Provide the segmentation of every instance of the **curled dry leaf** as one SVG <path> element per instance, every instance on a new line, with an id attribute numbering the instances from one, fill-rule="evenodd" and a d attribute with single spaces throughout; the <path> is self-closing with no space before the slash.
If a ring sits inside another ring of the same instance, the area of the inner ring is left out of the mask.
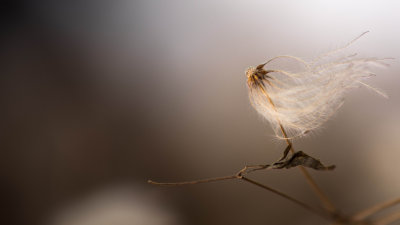
<path id="1" fill-rule="evenodd" d="M 294 153 L 290 158 L 285 161 L 280 161 L 273 164 L 273 168 L 275 169 L 279 169 L 286 168 L 288 169 L 293 167 L 300 166 L 308 167 L 317 170 L 333 170 L 335 167 L 335 165 L 328 166 L 324 166 L 320 161 L 320 160 L 314 158 L 301 151 L 297 151 L 299 152 Z"/>

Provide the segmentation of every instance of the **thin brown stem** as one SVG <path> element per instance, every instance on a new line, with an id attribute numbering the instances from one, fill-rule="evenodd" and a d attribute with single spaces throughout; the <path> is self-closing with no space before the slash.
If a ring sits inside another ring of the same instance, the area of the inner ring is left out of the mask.
<path id="1" fill-rule="evenodd" d="M 385 209 L 400 203 L 400 198 L 395 198 L 397 199 L 387 201 L 373 206 L 357 213 L 353 216 L 353 219 L 358 221 L 361 220 L 362 220 Z"/>
<path id="2" fill-rule="evenodd" d="M 205 179 L 196 180 L 180 182 L 157 182 L 150 180 L 146 181 L 150 184 L 162 186 L 173 186 L 188 185 L 204 183 L 207 183 L 220 181 L 234 179 L 239 179 L 243 176 L 250 173 L 260 170 L 271 169 L 270 165 L 247 165 L 236 173 L 235 175 L 226 176 L 209 178 Z"/>
<path id="3" fill-rule="evenodd" d="M 379 219 L 378 219 L 373 222 L 374 225 L 387 225 L 399 220 L 400 220 L 400 211 L 396 212 L 395 212 L 391 214 L 385 216 Z"/>
<path id="4" fill-rule="evenodd" d="M 304 167 L 300 166 L 298 167 L 309 184 L 312 188 L 315 194 L 318 196 L 324 207 L 324 208 L 330 212 L 337 212 L 336 208 L 330 200 L 325 194 L 322 190 L 317 184 L 306 169 Z M 293 154 L 295 152 L 293 146 L 293 145 L 286 132 L 279 118 L 276 118 L 283 136 L 286 141 L 286 143 L 290 146 L 290 150 Z M 267 98 L 269 102 L 276 111 L 275 103 L 274 105 L 274 103 L 268 94 L 262 86 L 260 86 L 261 90 L 263 93 Z"/>
<path id="5" fill-rule="evenodd" d="M 299 166 L 299 168 L 302 173 L 311 187 L 312 187 L 314 191 L 320 199 L 324 206 L 324 208 L 330 212 L 335 212 L 337 211 L 334 205 L 321 189 L 316 183 L 307 170 L 303 166 Z"/>
<path id="6" fill-rule="evenodd" d="M 241 179 L 252 184 L 262 188 L 278 195 L 294 203 L 323 218 L 330 220 L 332 219 L 332 215 L 328 214 L 321 210 L 315 208 L 307 204 L 288 195 L 282 192 L 272 188 L 260 183 L 246 177 L 241 177 Z"/>
<path id="7" fill-rule="evenodd" d="M 231 175 L 233 176 L 218 177 L 205 179 L 199 180 L 190 181 L 180 182 L 173 182 L 167 183 L 157 182 L 150 180 L 146 181 L 150 184 L 164 186 L 172 186 L 189 185 L 194 184 L 207 183 L 220 181 L 234 179 L 238 179 L 237 175 Z"/>

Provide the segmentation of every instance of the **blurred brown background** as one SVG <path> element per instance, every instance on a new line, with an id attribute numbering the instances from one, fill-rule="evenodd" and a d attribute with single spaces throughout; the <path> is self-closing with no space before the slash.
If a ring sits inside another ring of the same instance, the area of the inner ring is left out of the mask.
<path id="1" fill-rule="evenodd" d="M 248 66 L 256 65 L 276 55 L 291 54 L 309 59 L 317 54 L 341 46 L 366 30 L 372 31 L 346 51 L 357 52 L 362 56 L 394 57 L 390 68 L 376 71 L 379 76 L 369 79 L 368 83 L 385 90 L 391 98 L 386 100 L 365 89 L 354 90 L 347 97 L 345 105 L 323 129 L 303 140 L 294 141 L 295 147 L 338 167 L 334 172 L 311 172 L 319 184 L 343 212 L 351 213 L 381 201 L 400 196 L 399 160 L 400 156 L 400 64 L 400 32 L 398 28 L 400 5 L 397 1 L 101 1 L 71 1 L 40 0 L 36 1 L 9 1 L 2 6 L 0 86 L 2 110 L 1 123 L 1 224 L 98 225 L 150 225 L 285 224 L 327 224 L 324 220 L 287 201 L 259 188 L 240 181 L 231 181 L 174 188 L 155 187 L 147 184 L 145 180 L 176 181 L 232 174 L 247 164 L 268 163 L 278 158 L 285 144 L 273 138 L 271 129 L 249 105 L 244 72 Z M 253 178 L 286 192 L 310 204 L 317 205 L 318 201 L 297 169 L 255 173 Z"/>

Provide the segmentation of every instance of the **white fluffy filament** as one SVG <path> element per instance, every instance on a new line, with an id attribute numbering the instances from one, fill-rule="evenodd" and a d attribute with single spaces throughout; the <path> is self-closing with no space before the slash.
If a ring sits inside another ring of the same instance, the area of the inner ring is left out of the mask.
<path id="1" fill-rule="evenodd" d="M 322 55 L 309 62 L 297 57 L 291 56 L 278 56 L 255 68 L 251 66 L 246 72 L 248 82 L 250 99 L 253 106 L 257 111 L 271 123 L 278 138 L 292 138 L 304 136 L 305 134 L 318 128 L 325 122 L 342 106 L 345 93 L 350 89 L 355 87 L 364 86 L 372 90 L 385 97 L 387 97 L 384 93 L 362 82 L 363 79 L 373 76 L 371 68 L 375 66 L 386 66 L 384 59 L 372 58 L 356 58 L 356 54 L 349 55 L 344 57 L 339 57 L 337 53 L 344 49 L 359 38 L 367 32 L 365 32 L 355 39 L 343 47 Z M 270 62 L 280 58 L 289 58 L 303 65 L 304 70 L 300 72 L 290 72 L 282 70 L 264 70 L 263 67 Z M 287 131 L 285 135 L 282 126 Z"/>

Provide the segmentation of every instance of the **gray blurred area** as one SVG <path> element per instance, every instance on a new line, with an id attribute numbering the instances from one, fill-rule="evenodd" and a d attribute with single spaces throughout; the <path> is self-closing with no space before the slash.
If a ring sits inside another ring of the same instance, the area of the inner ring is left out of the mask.
<path id="1" fill-rule="evenodd" d="M 2 108 L 1 119 L 0 197 L 2 224 L 59 225 L 190 225 L 249 224 L 253 225 L 328 224 L 325 220 L 274 194 L 238 180 L 171 188 L 152 186 L 146 183 L 147 179 L 170 182 L 233 174 L 245 165 L 269 163 L 277 159 L 286 145 L 273 137 L 271 129 L 252 108 L 248 100 L 245 72 L 246 67 L 257 65 L 276 55 L 289 54 L 309 59 L 316 55 L 343 45 L 366 30 L 371 31 L 345 52 L 358 52 L 361 56 L 394 57 L 389 68 L 375 70 L 378 75 L 366 82 L 387 92 L 391 98 L 387 100 L 366 89 L 356 89 L 349 94 L 343 107 L 322 129 L 307 138 L 293 142 L 295 147 L 338 167 L 334 172 L 310 172 L 341 212 L 349 214 L 382 201 L 400 196 L 399 160 L 400 156 L 400 29 L 400 5 L 398 1 L 141 1 L 115 0 L 56 1 L 52 0 L 6 2 L 1 9 L 0 96 Z M 260 172 L 249 176 L 317 207 L 319 202 L 297 169 Z"/>

